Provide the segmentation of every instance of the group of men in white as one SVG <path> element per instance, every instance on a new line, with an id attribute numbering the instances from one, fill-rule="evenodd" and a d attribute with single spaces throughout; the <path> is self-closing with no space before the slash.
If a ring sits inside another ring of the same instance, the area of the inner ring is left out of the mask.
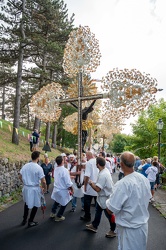
<path id="1" fill-rule="evenodd" d="M 105 158 L 105 153 L 101 151 L 98 155 L 94 155 L 91 151 L 87 151 L 83 156 L 81 166 L 77 166 L 77 159 L 75 155 L 70 155 L 67 161 L 65 153 L 55 158 L 56 163 L 54 169 L 54 185 L 51 197 L 54 201 L 50 217 L 53 218 L 56 222 L 65 221 L 64 213 L 67 205 L 71 203 L 71 212 L 75 211 L 77 206 L 78 198 L 80 198 L 84 215 L 79 218 L 86 223 L 91 221 L 91 223 L 86 224 L 86 229 L 96 233 L 101 220 L 101 217 L 103 210 L 108 220 L 110 229 L 105 236 L 111 238 L 118 236 L 118 250 L 135 249 L 145 250 L 147 245 L 148 225 L 149 214 L 148 209 L 149 200 L 151 199 L 150 182 L 146 177 L 141 174 L 134 171 L 135 157 L 131 152 L 125 152 L 120 155 L 120 163 L 121 169 L 125 177 L 113 184 L 112 175 L 116 166 L 115 158 L 108 155 Z M 32 156 L 32 162 L 25 164 L 20 171 L 20 179 L 24 182 L 23 192 L 23 196 L 25 204 L 24 209 L 24 213 L 22 225 L 26 224 L 28 216 L 28 210 L 32 209 L 30 217 L 28 221 L 28 227 L 35 226 L 39 224 L 33 220 L 37 211 L 35 207 L 40 207 L 39 204 L 32 204 L 32 197 L 40 196 L 39 185 L 40 181 L 45 192 L 46 185 L 42 171 L 37 163 L 40 155 L 33 151 Z M 91 214 L 91 203 L 94 198 L 96 201 L 96 210 L 93 220 Z M 37 178 L 34 187 L 32 181 L 28 179 L 32 178 L 33 173 Z M 31 175 L 27 174 L 31 165 Z"/>

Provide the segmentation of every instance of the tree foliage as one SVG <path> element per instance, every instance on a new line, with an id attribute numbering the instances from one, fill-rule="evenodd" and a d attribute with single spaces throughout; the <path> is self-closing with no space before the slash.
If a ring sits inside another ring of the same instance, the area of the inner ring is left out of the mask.
<path id="1" fill-rule="evenodd" d="M 136 123 L 132 125 L 133 131 L 132 141 L 132 145 L 127 149 L 129 149 L 133 151 L 142 158 L 153 157 L 154 155 L 158 155 L 158 133 L 156 125 L 157 121 L 161 118 L 164 124 L 164 126 L 161 132 L 161 161 L 165 161 L 166 139 L 166 103 L 164 99 L 160 99 L 156 104 L 152 105 L 147 109 L 149 110 L 144 111 L 140 114 Z"/>
<path id="2" fill-rule="evenodd" d="M 158 155 L 158 146 L 159 148 L 158 140 L 158 136 L 159 136 L 156 124 L 159 119 L 163 119 L 162 120 L 164 124 L 163 128 L 161 132 L 161 142 L 160 147 L 161 151 L 161 155 L 160 159 L 163 164 L 166 164 L 166 108 L 166 103 L 164 99 L 160 99 L 156 104 L 152 105 L 146 110 L 142 111 L 138 117 L 137 121 L 133 124 L 131 125 L 132 127 L 133 134 L 131 135 L 117 134 L 113 136 L 113 139 L 109 146 L 109 148 L 112 152 L 116 154 L 125 151 L 130 151 L 137 155 L 141 158 L 144 159 Z"/>
<path id="3" fill-rule="evenodd" d="M 114 134 L 113 139 L 109 146 L 109 147 L 113 153 L 118 154 L 123 152 L 125 147 L 127 143 L 126 136 L 122 134 Z"/>
<path id="4" fill-rule="evenodd" d="M 55 0 L 37 0 L 33 1 L 29 0 L 9 0 L 2 2 L 1 7 L 0 18 L 1 22 L 0 27 L 0 48 L 1 52 L 0 57 L 0 65 L 7 63 L 16 70 L 17 76 L 9 75 L 7 71 L 1 72 L 4 80 L 0 82 L 0 87 L 6 83 L 11 84 L 14 80 L 16 84 L 15 86 L 16 92 L 15 104 L 13 104 L 14 110 L 14 120 L 13 127 L 18 129 L 20 120 L 25 124 L 29 123 L 29 109 L 28 104 L 31 97 L 34 94 L 43 86 L 53 81 L 57 81 L 66 84 L 69 82 L 63 71 L 62 64 L 64 47 L 68 39 L 69 34 L 73 28 L 73 15 L 69 20 L 66 7 L 65 1 Z M 19 140 L 15 137 L 14 143 L 18 144 Z M 18 136 L 16 132 L 14 137 Z"/>

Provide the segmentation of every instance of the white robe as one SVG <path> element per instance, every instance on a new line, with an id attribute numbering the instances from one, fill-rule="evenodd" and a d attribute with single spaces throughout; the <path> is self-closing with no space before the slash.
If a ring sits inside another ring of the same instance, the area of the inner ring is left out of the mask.
<path id="1" fill-rule="evenodd" d="M 67 204 L 72 198 L 69 191 L 69 187 L 70 187 L 74 184 L 71 181 L 70 177 L 69 172 L 64 166 L 57 166 L 54 170 L 54 186 L 53 191 L 51 197 L 51 198 L 57 202 L 61 205 L 63 206 L 67 205 Z"/>
<path id="2" fill-rule="evenodd" d="M 106 201 L 109 197 L 110 195 L 113 191 L 114 184 L 112 180 L 112 178 L 108 169 L 105 167 L 104 169 L 99 172 L 98 178 L 96 183 L 96 187 L 97 186 L 101 189 L 99 193 L 98 191 L 97 201 L 100 206 L 102 209 L 106 209 Z"/>
<path id="3" fill-rule="evenodd" d="M 73 196 L 77 198 L 80 198 L 84 197 L 84 186 L 83 186 L 80 188 L 78 188 L 76 182 L 75 183 L 75 179 L 76 178 L 72 179 L 71 180 L 73 184 L 73 188 L 74 192 Z M 84 171 L 82 168 L 80 176 L 80 183 L 82 184 L 84 180 Z M 77 171 L 77 167 L 75 165 L 71 170 L 71 174 L 72 176 L 72 172 L 76 172 Z"/>
<path id="4" fill-rule="evenodd" d="M 116 220 L 117 228 L 119 228 L 118 236 L 119 246 L 119 250 L 126 250 L 130 249 L 139 250 L 146 250 L 146 246 L 148 230 L 148 222 L 149 216 L 148 207 L 149 201 L 151 197 L 150 186 L 149 182 L 146 177 L 139 173 L 133 172 L 122 179 L 115 184 L 113 193 L 110 197 L 106 202 L 108 209 L 112 211 L 115 215 Z"/>
<path id="5" fill-rule="evenodd" d="M 89 179 L 93 181 L 95 183 L 96 183 L 98 176 L 99 171 L 96 165 L 96 160 L 97 159 L 94 158 L 90 159 L 90 160 L 86 162 L 85 175 L 83 176 L 89 177 Z M 84 190 L 84 194 L 93 196 L 97 196 L 97 192 L 88 184 L 87 183 L 86 192 Z"/>
<path id="6" fill-rule="evenodd" d="M 40 185 L 40 180 L 45 176 L 43 170 L 38 164 L 33 162 L 28 162 L 30 163 L 25 164 L 20 171 L 20 173 L 22 176 L 23 183 L 24 185 L 22 191 L 23 195 L 23 199 L 26 203 L 29 209 L 33 208 L 34 206 L 39 207 L 41 206 L 41 189 L 39 185 Z"/>

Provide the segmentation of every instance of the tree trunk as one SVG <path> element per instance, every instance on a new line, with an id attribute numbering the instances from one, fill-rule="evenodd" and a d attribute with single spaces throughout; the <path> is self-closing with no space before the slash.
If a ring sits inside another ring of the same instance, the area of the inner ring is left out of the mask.
<path id="1" fill-rule="evenodd" d="M 46 133 L 45 138 L 46 142 L 49 142 L 50 132 L 50 123 L 49 121 L 46 125 Z"/>
<path id="2" fill-rule="evenodd" d="M 40 128 L 40 119 L 36 117 L 35 118 L 34 125 L 33 129 L 37 129 L 39 132 Z"/>
<path id="3" fill-rule="evenodd" d="M 30 130 L 31 130 L 30 123 L 30 116 L 29 105 L 27 105 L 27 112 L 28 110 L 27 115 L 27 123 L 26 128 Z"/>
<path id="4" fill-rule="evenodd" d="M 52 147 L 55 148 L 56 148 L 56 141 L 57 131 L 57 127 L 56 123 L 52 124 L 54 125 L 53 128 L 52 141 Z"/>
<path id="5" fill-rule="evenodd" d="M 19 50 L 18 67 L 17 77 L 16 88 L 16 94 L 14 110 L 13 130 L 12 139 L 12 143 L 16 144 L 17 146 L 19 143 L 19 137 L 18 133 L 20 116 L 20 110 L 21 92 L 22 74 L 23 63 L 24 49 L 24 42 L 25 38 L 24 27 L 24 21 L 25 5 L 25 1 L 27 0 L 22 0 L 22 19 L 20 25 L 20 29 L 22 37 L 22 39 L 20 43 Z"/>
<path id="6" fill-rule="evenodd" d="M 2 119 L 6 120 L 5 119 L 5 85 L 3 85 L 2 99 Z"/>

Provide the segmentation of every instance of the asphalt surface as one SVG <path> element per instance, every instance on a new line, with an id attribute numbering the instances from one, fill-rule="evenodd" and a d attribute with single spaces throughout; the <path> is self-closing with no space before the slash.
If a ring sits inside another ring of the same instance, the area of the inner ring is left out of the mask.
<path id="1" fill-rule="evenodd" d="M 85 225 L 86 223 L 80 220 L 80 216 L 84 214 L 81 210 L 81 203 L 78 198 L 78 206 L 76 212 L 70 212 L 71 208 L 70 202 L 67 207 L 64 216 L 67 218 L 62 222 L 56 222 L 49 218 L 50 213 L 53 202 L 48 193 L 46 196 L 47 207 L 43 218 L 42 212 L 39 208 L 35 220 L 39 222 L 38 226 L 31 228 L 27 228 L 27 225 L 23 226 L 20 226 L 22 219 L 24 202 L 22 201 L 8 208 L 0 213 L 0 250 L 34 250 L 38 249 L 43 250 L 92 250 L 116 250 L 118 246 L 117 238 L 105 238 L 105 233 L 109 231 L 109 225 L 104 213 L 97 233 L 90 232 L 85 229 Z M 152 204 L 149 204 L 150 219 L 149 220 L 149 230 L 147 250 L 166 250 L 166 220 Z M 91 206 L 92 218 L 94 218 L 95 208 Z"/>

